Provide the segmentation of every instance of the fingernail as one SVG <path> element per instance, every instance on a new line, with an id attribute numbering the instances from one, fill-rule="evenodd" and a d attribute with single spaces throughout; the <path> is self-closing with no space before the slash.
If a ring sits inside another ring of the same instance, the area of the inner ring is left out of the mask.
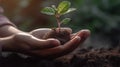
<path id="1" fill-rule="evenodd" d="M 75 36 L 74 39 L 80 40 L 81 38 L 79 36 Z"/>
<path id="2" fill-rule="evenodd" d="M 85 30 L 80 31 L 83 33 L 83 37 L 88 37 L 90 34 L 91 33 L 90 30 L 85 29 Z"/>

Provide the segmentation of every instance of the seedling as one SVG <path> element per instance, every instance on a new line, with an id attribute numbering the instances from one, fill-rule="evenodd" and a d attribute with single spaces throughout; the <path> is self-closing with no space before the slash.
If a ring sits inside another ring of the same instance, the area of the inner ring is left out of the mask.
<path id="1" fill-rule="evenodd" d="M 62 1 L 57 7 L 54 5 L 53 5 L 50 7 L 46 7 L 41 10 L 41 13 L 54 16 L 56 19 L 58 27 L 58 29 L 52 29 L 50 32 L 46 33 L 44 37 L 43 38 L 43 39 L 54 38 L 59 40 L 61 44 L 65 44 L 67 42 L 71 39 L 71 34 L 70 36 L 71 32 L 65 29 L 61 29 L 61 24 L 68 24 L 66 23 L 70 22 L 71 19 L 69 18 L 65 18 L 61 20 L 61 16 L 65 15 L 66 14 L 76 10 L 76 8 L 70 8 L 71 4 L 69 1 Z"/>
<path id="2" fill-rule="evenodd" d="M 59 31 L 60 33 L 61 24 L 63 23 L 64 24 L 68 24 L 66 23 L 70 22 L 71 19 L 70 18 L 66 18 L 62 20 L 60 20 L 61 16 L 76 10 L 76 8 L 70 8 L 71 4 L 69 1 L 62 1 L 57 7 L 54 5 L 53 5 L 50 7 L 46 7 L 41 10 L 41 13 L 49 15 L 51 15 L 55 16 L 57 23 Z"/>

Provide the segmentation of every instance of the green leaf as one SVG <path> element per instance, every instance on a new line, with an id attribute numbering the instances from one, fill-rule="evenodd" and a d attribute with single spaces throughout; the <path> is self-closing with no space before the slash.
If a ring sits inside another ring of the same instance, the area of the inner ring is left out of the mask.
<path id="1" fill-rule="evenodd" d="M 72 20 L 70 18 L 66 18 L 62 20 L 61 23 L 66 24 Z"/>
<path id="2" fill-rule="evenodd" d="M 41 12 L 41 13 L 49 15 L 55 15 L 56 10 L 55 12 L 54 8 L 50 7 L 46 7 L 42 9 Z"/>
<path id="3" fill-rule="evenodd" d="M 76 10 L 76 8 L 69 8 L 69 10 L 68 11 L 63 14 L 66 14 L 72 12 Z"/>
<path id="4" fill-rule="evenodd" d="M 57 12 L 59 14 L 64 14 L 67 10 L 68 12 L 68 10 L 70 7 L 71 3 L 68 1 L 63 1 L 58 5 Z"/>

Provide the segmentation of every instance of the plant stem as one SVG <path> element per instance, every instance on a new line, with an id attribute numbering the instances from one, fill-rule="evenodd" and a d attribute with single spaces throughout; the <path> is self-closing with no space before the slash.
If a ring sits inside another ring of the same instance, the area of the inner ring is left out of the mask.
<path id="1" fill-rule="evenodd" d="M 56 14 L 55 16 L 57 21 L 58 27 L 58 34 L 60 31 L 60 26 L 61 28 L 60 24 L 61 26 L 60 19 L 60 15 Z"/>

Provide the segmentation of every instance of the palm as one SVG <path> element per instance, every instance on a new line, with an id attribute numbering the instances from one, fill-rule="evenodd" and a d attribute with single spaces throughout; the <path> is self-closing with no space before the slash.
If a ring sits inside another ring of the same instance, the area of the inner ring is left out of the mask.
<path id="1" fill-rule="evenodd" d="M 63 28 L 61 29 L 66 29 L 70 31 L 71 33 L 71 39 L 73 37 L 75 37 L 63 45 L 57 46 L 52 48 L 40 50 L 32 51 L 31 52 L 36 55 L 44 57 L 52 57 L 53 58 L 61 56 L 66 54 L 72 51 L 79 46 L 80 43 L 81 45 L 90 34 L 90 31 L 88 30 L 82 30 L 76 33 L 72 34 L 72 30 L 68 28 Z M 42 39 L 42 38 L 46 33 L 51 31 L 51 29 L 47 28 L 41 28 L 43 29 L 38 29 L 31 32 L 29 33 L 36 37 Z"/>
<path id="2" fill-rule="evenodd" d="M 31 34 L 36 37 L 42 39 L 44 38 L 42 37 L 44 37 L 46 33 L 50 32 L 52 30 L 49 28 L 40 28 L 42 29 L 37 29 L 30 32 L 30 34 Z M 66 29 L 70 31 L 71 33 L 71 38 L 74 38 L 76 35 L 80 36 L 83 40 L 84 41 L 86 37 L 90 35 L 90 31 L 88 31 L 87 29 L 88 33 L 86 33 L 86 30 L 84 30 L 82 30 L 76 33 L 72 33 L 72 30 L 69 28 L 63 28 L 61 29 Z M 86 34 L 86 35 L 85 37 L 84 34 Z M 85 31 L 85 32 L 84 33 L 84 31 Z M 82 33 L 81 34 L 81 32 L 82 32 Z"/>

